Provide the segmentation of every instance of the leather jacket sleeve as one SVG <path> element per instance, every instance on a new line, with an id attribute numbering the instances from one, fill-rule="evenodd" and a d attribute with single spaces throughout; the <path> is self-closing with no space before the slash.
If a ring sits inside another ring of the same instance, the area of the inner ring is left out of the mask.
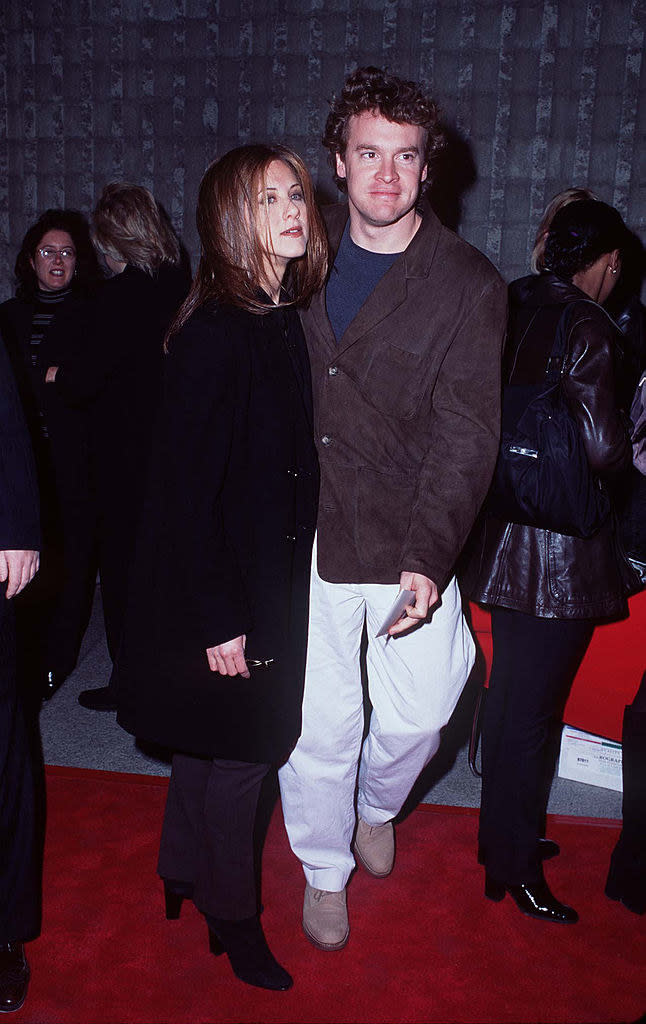
<path id="1" fill-rule="evenodd" d="M 574 314 L 569 339 L 569 353 L 565 370 L 564 393 L 582 432 L 587 457 L 593 470 L 601 476 L 612 475 L 626 468 L 631 460 L 631 449 L 626 417 L 617 404 L 614 359 L 616 327 L 601 309 L 590 308 Z"/>

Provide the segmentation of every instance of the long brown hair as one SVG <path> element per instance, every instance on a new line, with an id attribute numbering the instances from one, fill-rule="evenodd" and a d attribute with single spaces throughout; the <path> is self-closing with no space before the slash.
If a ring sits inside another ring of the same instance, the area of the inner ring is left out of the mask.
<path id="1" fill-rule="evenodd" d="M 264 314 L 276 307 L 262 299 L 259 293 L 265 279 L 264 252 L 261 238 L 257 198 L 269 165 L 276 160 L 281 160 L 293 171 L 302 188 L 309 222 L 309 239 L 305 255 L 289 263 L 285 283 L 290 295 L 290 305 L 306 302 L 324 283 L 327 269 L 327 244 L 324 226 L 315 201 L 311 178 L 301 158 L 292 150 L 280 145 L 254 144 L 233 149 L 210 165 L 200 184 L 196 217 L 201 244 L 200 260 L 191 289 L 168 331 L 165 347 L 196 310 L 212 300 L 231 304 L 256 314 Z"/>

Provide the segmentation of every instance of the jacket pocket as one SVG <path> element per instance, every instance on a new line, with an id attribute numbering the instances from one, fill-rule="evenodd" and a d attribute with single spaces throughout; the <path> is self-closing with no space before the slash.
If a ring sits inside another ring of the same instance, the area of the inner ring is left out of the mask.
<path id="1" fill-rule="evenodd" d="M 550 594 L 553 600 L 563 607 L 593 615 L 595 606 L 622 597 L 621 587 L 618 583 L 618 566 L 613 554 L 609 536 L 603 528 L 595 537 L 583 539 L 546 531 L 547 575 Z"/>
<path id="2" fill-rule="evenodd" d="M 409 524 L 416 487 L 416 478 L 402 474 L 381 472 L 361 467 L 357 477 L 357 502 L 355 508 L 355 534 L 357 551 L 362 562 L 371 568 L 385 570 L 391 573 L 399 572 L 401 555 Z"/>
<path id="3" fill-rule="evenodd" d="M 377 408 L 388 414 L 401 419 L 411 419 L 417 414 L 426 386 L 425 374 L 426 368 L 424 356 L 385 342 L 376 348 L 365 373 L 358 382 L 364 397 Z"/>

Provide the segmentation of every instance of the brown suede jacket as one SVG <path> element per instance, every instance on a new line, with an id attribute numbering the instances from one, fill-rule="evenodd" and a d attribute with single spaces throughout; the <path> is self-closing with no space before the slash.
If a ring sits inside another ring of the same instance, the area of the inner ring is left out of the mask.
<path id="1" fill-rule="evenodd" d="M 496 270 L 483 255 L 443 226 L 425 202 L 422 224 L 407 248 L 386 273 L 337 344 L 326 311 L 324 289 L 302 315 L 312 366 L 316 440 L 322 472 L 318 520 L 318 570 L 327 582 L 398 583 L 401 571 L 421 572 L 444 589 L 489 486 L 499 442 L 500 396 L 500 356 L 506 318 L 506 289 Z M 346 204 L 324 210 L 333 261 L 349 213 Z"/>
<path id="2" fill-rule="evenodd" d="M 461 580 L 464 590 L 472 599 L 485 604 L 506 607 L 542 617 L 575 618 L 599 618 L 620 616 L 626 610 L 626 595 L 636 588 L 636 578 L 617 540 L 612 518 L 592 537 L 583 539 L 489 518 L 480 523 L 469 545 L 469 556 Z M 629 466 L 631 451 L 626 420 L 617 403 L 618 380 L 617 375 L 621 344 L 619 331 L 603 308 L 591 302 L 577 287 L 550 274 L 522 278 L 510 286 L 510 313 L 509 336 L 505 354 L 506 372 L 513 364 L 515 381 L 538 384 L 544 375 L 560 317 L 566 304 L 581 300 L 571 319 L 563 384 L 565 396 L 581 430 L 590 467 L 610 483 Z"/>

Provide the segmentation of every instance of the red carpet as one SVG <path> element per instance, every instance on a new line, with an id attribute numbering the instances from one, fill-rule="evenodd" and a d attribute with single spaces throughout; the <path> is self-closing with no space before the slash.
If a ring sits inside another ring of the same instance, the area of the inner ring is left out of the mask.
<path id="1" fill-rule="evenodd" d="M 300 867 L 289 850 L 279 811 L 272 820 L 264 855 L 264 925 L 274 952 L 296 978 L 289 993 L 268 993 L 245 986 L 233 977 L 225 957 L 214 958 L 207 952 L 206 927 L 194 909 L 186 904 L 180 921 L 164 921 L 161 886 L 155 874 L 156 851 L 167 782 L 149 777 L 54 768 L 48 770 L 48 832 L 45 869 L 43 935 L 28 947 L 33 977 L 26 1006 L 10 1018 L 18 1024 L 79 1024 L 265 1022 L 324 1024 L 339 1022 L 634 1022 L 646 1009 L 646 920 L 607 900 L 602 892 L 609 855 L 618 834 L 616 823 L 566 818 L 551 819 L 549 834 L 562 844 L 563 853 L 547 867 L 556 893 L 576 905 L 582 920 L 575 926 L 548 925 L 522 916 L 509 898 L 497 905 L 482 898 L 483 873 L 475 862 L 476 814 L 468 810 L 421 806 L 398 828 L 398 862 L 390 880 L 374 880 L 359 870 L 348 890 L 352 932 L 349 947 L 338 953 L 321 953 L 308 944 L 299 926 L 303 884 Z"/>

